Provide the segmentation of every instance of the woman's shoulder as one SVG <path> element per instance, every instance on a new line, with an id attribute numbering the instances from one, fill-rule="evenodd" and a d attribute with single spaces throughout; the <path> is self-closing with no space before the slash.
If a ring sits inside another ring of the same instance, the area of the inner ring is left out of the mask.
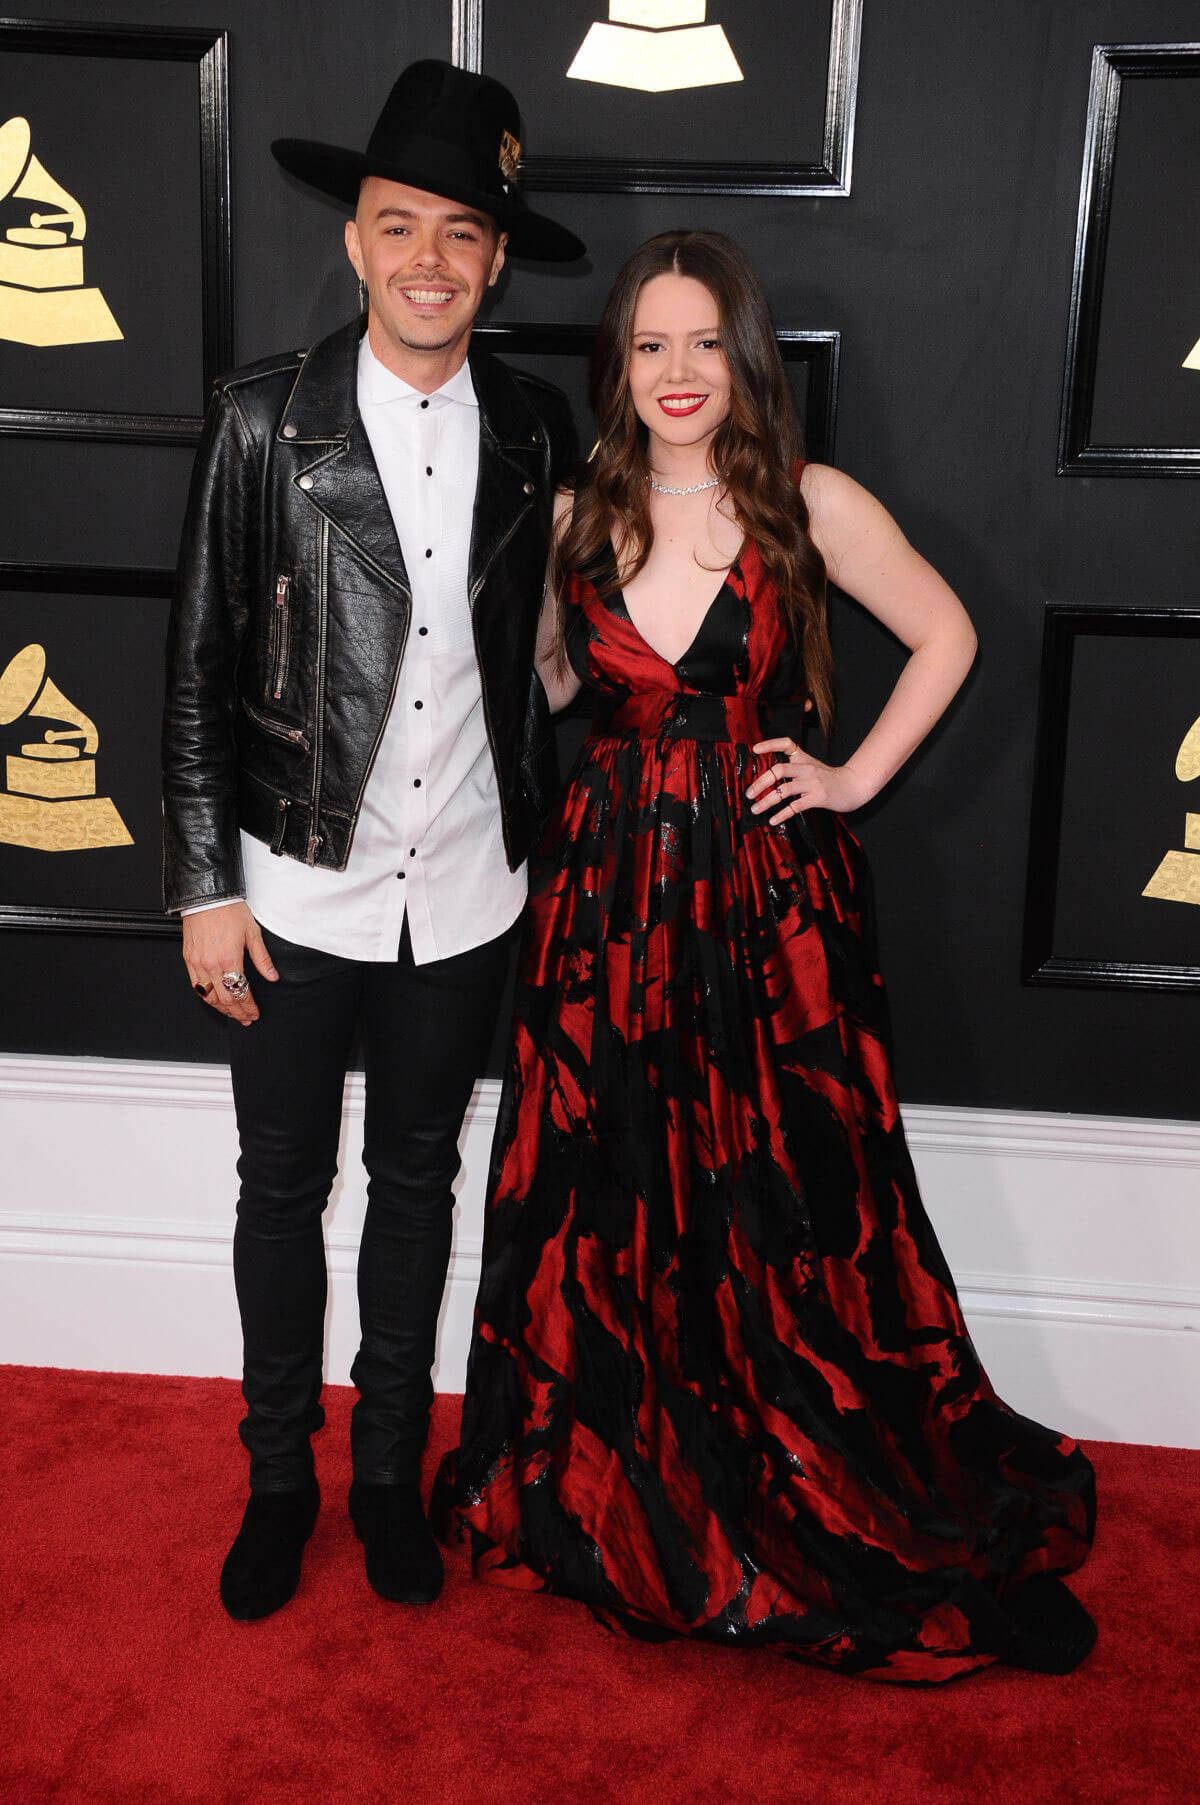
<path id="1" fill-rule="evenodd" d="M 852 522 L 879 511 L 882 506 L 870 491 L 845 472 L 831 465 L 817 462 L 804 462 L 798 477 L 798 486 L 812 516 L 826 516 L 831 523 Z"/>
<path id="2" fill-rule="evenodd" d="M 792 468 L 794 478 L 806 496 L 818 489 L 827 478 L 836 479 L 840 473 L 832 466 L 802 458 L 798 458 Z"/>
<path id="3" fill-rule="evenodd" d="M 847 551 L 871 538 L 878 545 L 900 530 L 885 506 L 875 495 L 847 473 L 830 465 L 815 463 L 805 465 L 799 485 L 809 516 L 809 535 L 832 569 Z"/>

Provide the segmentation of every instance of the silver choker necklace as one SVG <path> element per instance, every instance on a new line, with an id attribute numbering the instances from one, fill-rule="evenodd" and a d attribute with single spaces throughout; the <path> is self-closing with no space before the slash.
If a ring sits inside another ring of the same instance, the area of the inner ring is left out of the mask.
<path id="1" fill-rule="evenodd" d="M 721 480 L 718 475 L 706 481 L 686 486 L 672 486 L 659 483 L 651 474 L 649 479 L 652 490 L 662 494 L 676 496 L 686 496 L 718 486 Z"/>

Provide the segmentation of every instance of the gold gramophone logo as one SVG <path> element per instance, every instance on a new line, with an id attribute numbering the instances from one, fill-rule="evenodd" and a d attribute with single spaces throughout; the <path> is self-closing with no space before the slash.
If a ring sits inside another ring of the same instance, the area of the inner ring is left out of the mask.
<path id="1" fill-rule="evenodd" d="M 51 178 L 32 151 L 29 121 L 16 115 L 0 126 L 0 339 L 41 347 L 119 340 L 124 337 L 99 288 L 85 286 L 83 256 L 86 216 L 80 203 Z"/>
<path id="2" fill-rule="evenodd" d="M 55 722 L 4 759 L 4 782 L 0 790 L 0 843 L 47 851 L 71 851 L 133 844 L 133 839 L 111 799 L 96 794 L 96 757 L 100 738 L 95 723 L 46 677 L 46 654 L 41 644 L 28 644 L 15 655 L 0 675 L 0 728 L 27 720 Z"/>
<path id="3" fill-rule="evenodd" d="M 567 74 L 571 78 L 650 92 L 664 92 L 744 80 L 743 74 L 721 25 L 706 23 L 706 0 L 610 0 L 608 22 L 593 22 Z"/>
<path id="4" fill-rule="evenodd" d="M 1185 818 L 1184 849 L 1167 851 L 1143 892 L 1144 896 L 1189 903 L 1200 906 L 1200 813 L 1187 812 Z M 1200 777 L 1200 718 L 1191 725 L 1179 748 L 1174 772 L 1180 781 L 1188 782 Z"/>

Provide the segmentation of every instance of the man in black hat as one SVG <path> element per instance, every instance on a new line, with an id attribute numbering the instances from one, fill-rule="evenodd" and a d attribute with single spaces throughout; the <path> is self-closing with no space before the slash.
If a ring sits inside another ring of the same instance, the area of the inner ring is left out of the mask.
<path id="1" fill-rule="evenodd" d="M 326 1274 L 321 1219 L 335 1173 L 345 1072 L 356 1034 L 365 1053 L 367 1208 L 358 1265 L 361 1343 L 354 1365 L 351 1512 L 375 1591 L 398 1602 L 431 1602 L 443 1575 L 417 1487 L 432 1395 L 430 1371 L 448 1260 L 460 1126 L 491 1036 L 524 885 L 524 860 L 553 779 L 547 708 L 532 660 L 555 487 L 572 460 L 569 415 L 558 391 L 468 348 L 474 316 L 508 254 L 567 260 L 584 249 L 566 229 L 527 210 L 516 185 L 521 123 L 512 96 L 498 83 L 439 62 L 420 62 L 397 80 L 364 154 L 292 139 L 272 147 L 284 169 L 354 209 L 344 233 L 366 314 L 306 351 L 265 359 L 216 383 L 193 478 L 171 621 L 164 740 L 165 905 L 183 916 L 183 956 L 195 990 L 227 1019 L 241 1154 L 233 1267 L 244 1333 L 244 1442 L 250 1453 L 250 1501 L 220 1577 L 224 1606 L 241 1621 L 266 1616 L 292 1597 L 319 1503 L 309 1437 L 320 1424 Z"/>

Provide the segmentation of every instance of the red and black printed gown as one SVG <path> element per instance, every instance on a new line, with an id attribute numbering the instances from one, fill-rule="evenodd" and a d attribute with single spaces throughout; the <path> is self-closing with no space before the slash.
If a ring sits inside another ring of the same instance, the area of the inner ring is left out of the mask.
<path id="1" fill-rule="evenodd" d="M 920 1199 L 890 1072 L 887 1003 L 876 957 L 869 872 L 859 842 L 837 813 L 816 809 L 777 828 L 751 812 L 744 790 L 770 760 L 749 749 L 766 731 L 797 732 L 801 679 L 789 632 L 755 550 L 744 547 L 685 655 L 672 666 L 641 638 L 621 599 L 576 578 L 567 597 L 571 662 L 594 694 L 595 720 L 533 863 L 511 1055 L 498 1125 L 460 1445 L 441 1470 L 435 1512 L 444 1527 L 451 1500 L 470 1532 L 476 1577 L 498 1585 L 570 1595 L 629 1633 L 769 1645 L 828 1667 L 900 1682 L 943 1681 L 990 1662 L 998 1598 L 1024 1576 L 1072 1571 L 1086 1558 L 1094 1516 L 1093 1470 L 1074 1442 L 1016 1413 L 995 1396 L 968 1336 L 951 1276 Z"/>

